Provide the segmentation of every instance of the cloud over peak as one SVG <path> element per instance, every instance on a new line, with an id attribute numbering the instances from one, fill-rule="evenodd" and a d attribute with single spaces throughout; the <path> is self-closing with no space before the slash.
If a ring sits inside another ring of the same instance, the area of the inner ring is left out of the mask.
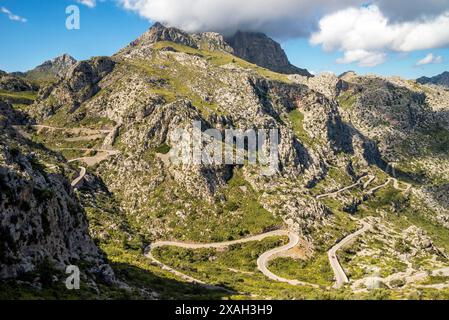
<path id="1" fill-rule="evenodd" d="M 178 27 L 190 32 L 207 31 L 215 31 L 229 34 L 239 30 L 264 32 L 272 36 L 283 37 L 292 37 L 307 36 L 320 16 L 361 1 L 357 0 L 230 0 L 116 0 L 126 9 L 137 12 L 142 16 L 153 21 L 160 21 L 169 25 Z"/>
<path id="2" fill-rule="evenodd" d="M 449 0 L 414 1 L 406 0 L 373 0 L 368 2 L 364 0 L 197 0 L 116 0 L 123 8 L 137 13 L 141 16 L 152 21 L 159 21 L 171 26 L 178 27 L 189 32 L 214 31 L 229 35 L 238 30 L 263 32 L 273 37 L 283 39 L 303 37 L 310 37 L 312 44 L 319 45 L 326 51 L 341 51 L 343 56 L 336 62 L 341 63 L 357 63 L 362 66 L 373 66 L 385 62 L 389 52 L 405 52 L 449 46 Z"/>

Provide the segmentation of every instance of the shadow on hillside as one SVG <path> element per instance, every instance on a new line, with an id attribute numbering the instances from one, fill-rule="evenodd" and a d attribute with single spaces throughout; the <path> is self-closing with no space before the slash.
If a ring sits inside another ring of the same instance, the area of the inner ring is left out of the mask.
<path id="1" fill-rule="evenodd" d="M 411 146 L 406 153 L 416 158 L 449 156 L 449 110 L 432 111 L 426 103 L 426 94 L 415 92 L 382 79 L 371 79 L 358 91 L 362 94 L 359 100 L 360 105 L 367 109 L 379 110 L 378 115 L 373 117 L 372 122 L 388 121 L 400 134 L 396 137 L 390 137 L 392 140 L 407 137 L 400 142 L 405 144 L 409 141 Z M 427 182 L 426 172 L 408 172 L 395 168 L 384 158 L 379 150 L 376 142 L 368 138 L 359 130 L 349 123 L 344 123 L 345 129 L 340 127 L 336 124 L 329 124 L 330 132 L 338 132 L 343 134 L 328 137 L 334 144 L 346 153 L 353 154 L 352 140 L 354 136 L 359 136 L 363 142 L 364 157 L 368 164 L 376 166 L 391 176 L 415 184 L 423 184 Z M 387 113 L 381 112 L 386 109 L 391 110 Z"/>
<path id="2" fill-rule="evenodd" d="M 152 291 L 158 293 L 158 298 L 167 300 L 176 299 L 188 300 L 211 299 L 219 300 L 230 295 L 230 293 L 224 290 L 207 288 L 203 285 L 186 283 L 158 276 L 147 270 L 144 270 L 137 267 L 122 263 L 111 263 L 117 277 L 123 281 L 134 287 L 143 289 L 150 292 Z M 227 290 L 232 291 L 231 288 L 222 287 Z"/>

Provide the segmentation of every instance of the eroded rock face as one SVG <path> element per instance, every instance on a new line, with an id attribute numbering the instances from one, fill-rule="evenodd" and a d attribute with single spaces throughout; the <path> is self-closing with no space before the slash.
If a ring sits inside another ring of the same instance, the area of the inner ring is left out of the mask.
<path id="1" fill-rule="evenodd" d="M 251 32 L 243 32 L 239 31 L 233 36 L 226 39 L 229 44 L 234 50 L 234 54 L 239 57 L 260 66 L 276 72 L 288 74 L 297 74 L 309 77 L 312 75 L 306 70 L 293 66 L 289 61 L 284 51 L 278 43 L 264 34 Z"/>
<path id="2" fill-rule="evenodd" d="M 44 119 L 54 114 L 57 110 L 63 106 L 69 107 L 70 112 L 74 112 L 84 102 L 99 92 L 102 89 L 98 86 L 98 82 L 102 79 L 114 69 L 115 63 L 110 57 L 97 57 L 90 60 L 78 62 L 68 71 L 64 79 L 60 80 L 59 83 L 50 85 L 41 89 L 39 96 L 40 100 L 50 99 L 50 103 L 40 104 L 36 111 L 37 118 Z"/>
<path id="3" fill-rule="evenodd" d="M 11 279 L 36 270 L 42 263 L 49 263 L 58 270 L 64 271 L 66 266 L 86 263 L 90 266 L 89 270 L 83 269 L 83 273 L 97 273 L 101 275 L 103 270 L 110 281 L 114 279 L 110 275 L 111 269 L 107 264 L 104 256 L 96 246 L 89 235 L 87 222 L 84 210 L 80 205 L 71 188 L 69 181 L 60 173 L 50 173 L 47 162 L 51 159 L 56 163 L 62 161 L 44 149 L 33 150 L 25 139 L 21 138 L 9 124 L 8 121 L 3 121 L 0 133 L 0 272 L 0 279 Z M 0 111 L 3 117 L 9 117 L 3 107 Z M 46 160 L 41 159 L 44 154 Z"/>
<path id="4" fill-rule="evenodd" d="M 29 71 L 24 74 L 25 77 L 32 80 L 40 80 L 49 81 L 56 80 L 65 76 L 65 75 L 70 68 L 75 65 L 77 61 L 74 58 L 67 54 L 64 54 L 51 60 L 45 62 L 41 65 L 32 70 Z"/>

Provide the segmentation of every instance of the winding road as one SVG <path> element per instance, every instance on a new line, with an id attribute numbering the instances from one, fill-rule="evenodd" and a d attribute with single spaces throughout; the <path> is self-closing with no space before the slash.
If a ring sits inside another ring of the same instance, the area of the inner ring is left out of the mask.
<path id="1" fill-rule="evenodd" d="M 72 187 L 76 189 L 76 187 L 77 189 L 84 178 L 87 172 L 85 167 L 80 167 L 80 172 L 78 176 L 71 184 Z"/>
<path id="2" fill-rule="evenodd" d="M 360 222 L 363 224 L 363 228 L 345 238 L 338 243 L 328 251 L 328 255 L 329 261 L 335 275 L 335 283 L 334 288 L 339 289 L 345 284 L 350 282 L 340 263 L 337 256 L 337 253 L 340 249 L 349 244 L 358 237 L 371 229 L 372 225 L 362 219 Z"/>
<path id="3" fill-rule="evenodd" d="M 281 247 L 273 249 L 262 254 L 257 260 L 257 264 L 258 268 L 265 276 L 274 281 L 288 283 L 292 285 L 310 286 L 318 288 L 318 285 L 308 283 L 295 280 L 286 279 L 275 275 L 268 268 L 268 262 L 270 261 L 278 255 L 291 249 L 298 245 L 300 240 L 299 235 L 286 230 L 278 230 L 238 240 L 218 243 L 207 243 L 202 244 L 198 243 L 191 243 L 167 241 L 159 241 L 154 243 L 147 247 L 145 256 L 165 270 L 183 279 L 188 282 L 206 285 L 203 281 L 194 278 L 184 274 L 163 263 L 154 257 L 152 253 L 154 249 L 168 246 L 189 249 L 224 249 L 236 244 L 242 244 L 250 242 L 261 241 L 269 237 L 282 236 L 289 236 L 289 243 Z M 214 288 L 218 287 L 212 286 Z"/>
<path id="4" fill-rule="evenodd" d="M 363 227 L 358 231 L 350 235 L 349 235 L 338 243 L 332 248 L 328 252 L 328 257 L 335 276 L 336 281 L 334 287 L 336 289 L 340 288 L 345 284 L 350 282 L 345 272 L 338 259 L 337 254 L 338 251 L 345 246 L 351 243 L 354 239 L 372 229 L 372 225 L 365 220 L 361 220 Z M 387 186 L 392 182 L 395 189 L 403 192 L 404 193 L 408 193 L 412 187 L 410 184 L 406 184 L 408 188 L 404 189 L 400 188 L 399 181 L 395 178 L 389 178 L 384 184 L 375 187 L 366 192 L 367 194 L 372 195 L 379 190 Z M 374 181 L 375 177 L 370 175 L 370 179 L 363 185 L 365 190 L 371 182 Z M 355 185 L 345 188 L 332 194 L 332 195 L 340 193 L 354 187 Z M 356 185 L 360 184 L 361 180 L 360 179 Z"/>
<path id="5" fill-rule="evenodd" d="M 217 243 L 190 243 L 171 241 L 158 241 L 147 247 L 145 256 L 154 263 L 158 265 L 163 269 L 189 282 L 199 284 L 217 289 L 228 289 L 208 285 L 202 281 L 182 273 L 163 263 L 155 258 L 152 253 L 154 249 L 168 246 L 189 249 L 223 249 L 232 245 L 264 240 L 269 237 L 278 236 L 289 236 L 289 243 L 281 247 L 272 249 L 262 254 L 257 260 L 257 267 L 266 277 L 274 281 L 286 283 L 296 286 L 307 286 L 317 288 L 321 286 L 296 280 L 287 279 L 276 275 L 268 269 L 268 265 L 269 261 L 297 246 L 300 241 L 300 235 L 287 230 L 278 230 L 239 240 Z M 328 251 L 329 262 L 335 275 L 335 281 L 334 288 L 339 289 L 345 284 L 349 282 L 348 278 L 338 259 L 337 254 L 340 249 L 349 244 L 358 237 L 372 229 L 372 225 L 365 220 L 361 220 L 362 228 L 346 237 Z M 332 193 L 324 194 L 317 197 L 317 199 L 333 196 L 353 188 L 361 184 L 365 178 L 369 178 L 363 185 L 364 190 L 374 181 L 375 177 L 370 175 L 362 177 L 354 184 Z M 378 190 L 393 182 L 396 189 L 407 192 L 411 189 L 411 185 L 408 185 L 407 189 L 400 189 L 398 180 L 394 178 L 389 178 L 387 182 L 368 191 L 368 194 L 373 194 Z"/>
<path id="6" fill-rule="evenodd" d="M 317 201 L 318 200 L 324 198 L 335 196 L 346 191 L 356 187 L 362 183 L 364 179 L 368 177 L 369 178 L 367 182 L 364 184 L 364 188 L 365 188 L 376 178 L 373 176 L 362 176 L 357 182 L 352 185 L 348 186 L 334 192 L 324 194 L 316 196 Z"/>
<path id="7" fill-rule="evenodd" d="M 239 240 L 217 243 L 210 243 L 206 244 L 165 241 L 159 241 L 154 243 L 147 247 L 145 256 L 154 263 L 158 265 L 163 269 L 183 279 L 188 282 L 199 284 L 208 288 L 224 290 L 233 293 L 233 291 L 221 287 L 210 285 L 176 270 L 155 258 L 152 253 L 154 249 L 168 246 L 189 249 L 205 249 L 209 248 L 218 249 L 224 249 L 236 244 L 240 244 L 257 241 L 261 241 L 269 237 L 280 236 L 288 236 L 289 243 L 281 247 L 272 249 L 262 254 L 257 260 L 257 266 L 260 272 L 273 281 L 281 282 L 296 286 L 307 286 L 319 288 L 318 285 L 300 281 L 283 278 L 274 274 L 269 270 L 268 265 L 269 261 L 297 246 L 300 241 L 300 235 L 287 230 L 278 230 Z M 328 251 L 328 255 L 329 261 L 335 275 L 335 283 L 334 288 L 340 288 L 349 281 L 338 259 L 337 254 L 340 249 L 349 244 L 356 238 L 371 229 L 372 225 L 365 221 L 361 220 L 363 227 L 354 233 L 347 236 Z M 42 125 L 35 125 L 31 128 L 38 130 L 46 129 L 53 130 L 63 130 L 78 134 L 85 133 L 87 137 L 81 137 L 66 139 L 72 141 L 77 141 L 90 140 L 98 138 L 105 134 L 111 134 L 113 130 L 96 130 L 81 128 L 60 128 Z M 89 152 L 96 152 L 97 154 L 91 157 L 83 157 L 69 160 L 68 163 L 77 162 L 84 162 L 90 167 L 120 152 L 109 149 L 65 148 L 59 150 L 73 150 Z M 316 197 L 317 200 L 328 197 L 332 197 L 358 186 L 367 178 L 369 179 L 363 184 L 364 190 L 374 181 L 375 177 L 371 175 L 361 177 L 357 182 L 351 185 L 334 192 L 323 194 Z M 402 190 L 399 186 L 399 181 L 394 178 L 389 178 L 384 184 L 370 189 L 367 193 L 371 195 L 380 189 L 385 187 L 393 181 L 395 188 L 406 193 L 411 189 L 411 185 L 407 184 L 407 188 Z M 85 167 L 80 167 L 80 172 L 78 176 L 71 184 L 73 188 L 78 188 L 80 184 L 85 177 L 87 171 Z"/>
<path id="8" fill-rule="evenodd" d="M 70 150 L 77 151 L 90 152 L 94 152 L 98 153 L 94 156 L 88 157 L 82 157 L 69 160 L 68 163 L 79 162 L 83 162 L 88 166 L 90 167 L 95 165 L 105 160 L 114 155 L 116 155 L 120 153 L 120 152 L 115 150 L 101 149 L 76 148 L 60 148 L 62 149 L 58 149 L 58 151 Z"/>

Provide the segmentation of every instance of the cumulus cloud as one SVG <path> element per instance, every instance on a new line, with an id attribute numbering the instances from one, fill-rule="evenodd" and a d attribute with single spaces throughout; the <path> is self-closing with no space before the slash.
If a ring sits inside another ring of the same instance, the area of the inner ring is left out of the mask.
<path id="1" fill-rule="evenodd" d="M 429 53 L 422 59 L 418 61 L 416 65 L 418 66 L 422 66 L 430 64 L 441 64 L 443 61 L 443 57 L 441 56 L 436 56 L 432 53 Z"/>
<path id="2" fill-rule="evenodd" d="M 321 16 L 350 5 L 361 4 L 362 0 L 237 0 L 116 0 L 126 9 L 137 12 L 142 16 L 153 21 L 158 21 L 193 32 L 200 31 L 216 31 L 229 34 L 239 30 L 261 31 L 277 37 L 293 37 L 308 36 L 316 23 Z"/>
<path id="3" fill-rule="evenodd" d="M 90 8 L 94 8 L 96 5 L 96 0 L 77 0 L 77 2 L 86 6 Z"/>
<path id="4" fill-rule="evenodd" d="M 449 45 L 449 0 L 411 1 L 407 0 L 247 0 L 116 0 L 123 8 L 137 13 L 147 19 L 183 29 L 190 32 L 207 31 L 216 31 L 229 35 L 238 30 L 262 32 L 279 39 L 310 37 L 313 44 L 320 45 L 327 51 L 341 51 L 344 56 L 337 61 L 341 63 L 357 63 L 364 66 L 373 66 L 386 61 L 388 52 L 408 52 L 416 50 L 425 50 Z"/>
<path id="5" fill-rule="evenodd" d="M 351 63 L 355 62 L 367 66 L 373 66 L 384 62 L 386 58 L 386 52 L 405 52 L 449 46 L 449 12 L 445 12 L 432 18 L 422 18 L 418 20 L 406 22 L 391 22 L 375 4 L 367 7 L 345 9 L 323 17 L 319 23 L 319 30 L 312 35 L 310 40 L 313 45 L 321 45 L 325 51 L 340 51 L 344 52 L 344 57 L 339 59 L 339 63 Z"/>
<path id="6" fill-rule="evenodd" d="M 27 19 L 12 13 L 10 10 L 4 7 L 0 7 L 0 12 L 1 12 L 7 15 L 10 20 L 25 23 L 27 22 Z"/>
<path id="7" fill-rule="evenodd" d="M 359 49 L 357 50 L 351 50 L 344 53 L 344 57 L 337 59 L 337 63 L 341 64 L 345 64 L 356 63 L 361 67 L 372 67 L 376 66 L 385 62 L 387 58 L 387 54 L 380 52 L 372 52 L 364 50 Z"/>
<path id="8" fill-rule="evenodd" d="M 215 31 L 232 33 L 239 29 L 244 30 L 255 30 L 265 32 L 273 36 L 286 37 L 308 36 L 315 28 L 318 22 L 324 15 L 331 14 L 349 7 L 360 8 L 366 4 L 367 0 L 227 0 L 115 0 L 125 8 L 153 21 L 158 21 L 190 31 Z M 391 21 L 408 21 L 425 18 L 431 18 L 449 9 L 449 1 L 445 0 L 412 1 L 408 0 L 373 0 L 368 2 L 378 7 Z"/>
<path id="9" fill-rule="evenodd" d="M 427 0 L 423 1 L 397 0 L 379 0 L 377 1 L 371 1 L 370 4 L 376 4 L 381 10 L 390 20 L 395 21 L 410 21 L 415 20 L 419 18 L 431 18 L 439 15 L 443 12 L 449 10 L 449 1 L 445 0 Z"/>

